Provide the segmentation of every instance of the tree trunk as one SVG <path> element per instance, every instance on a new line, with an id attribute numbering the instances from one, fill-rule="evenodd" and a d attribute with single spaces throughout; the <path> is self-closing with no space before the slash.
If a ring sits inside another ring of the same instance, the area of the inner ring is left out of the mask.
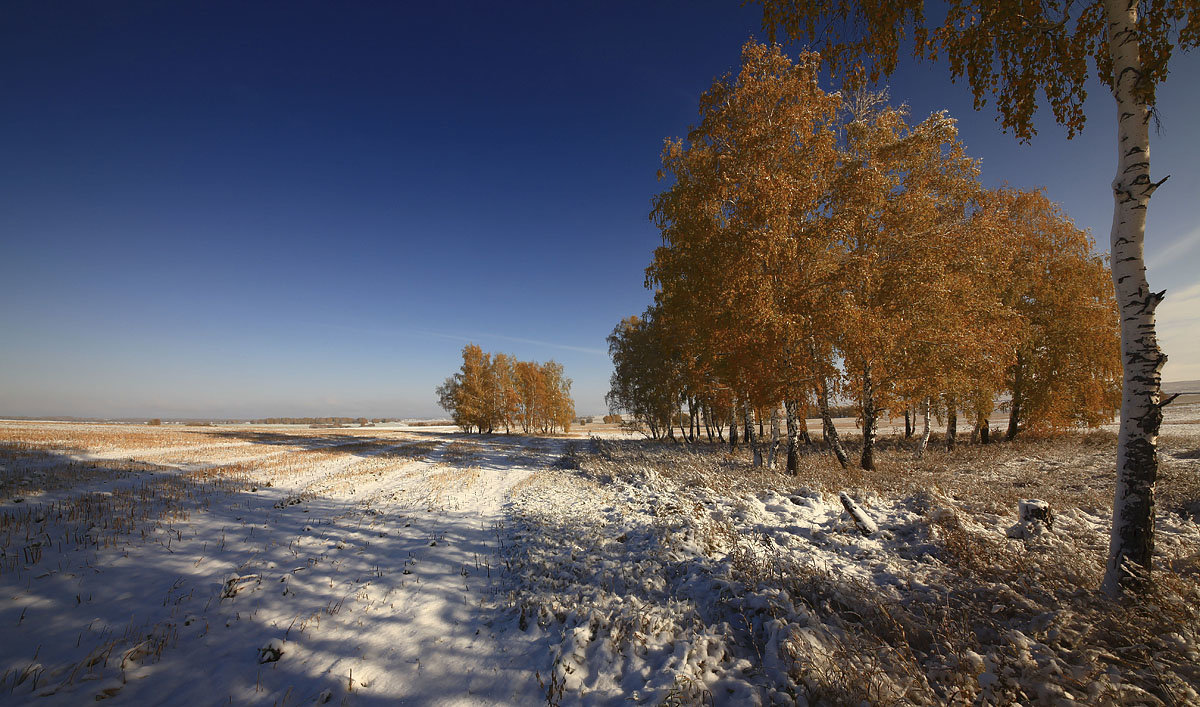
<path id="1" fill-rule="evenodd" d="M 691 427 L 691 437 L 694 443 L 700 436 L 700 429 L 701 429 L 699 416 L 700 412 L 698 401 L 694 398 L 689 398 L 689 411 Z"/>
<path id="2" fill-rule="evenodd" d="M 736 450 L 738 445 L 738 423 L 736 418 L 737 414 L 737 404 L 735 400 L 730 409 L 730 414 L 729 427 L 730 437 L 729 442 L 731 451 Z"/>
<path id="3" fill-rule="evenodd" d="M 1110 550 L 1102 589 L 1111 596 L 1143 588 L 1149 580 L 1154 543 L 1154 487 L 1158 474 L 1157 438 L 1162 419 L 1160 401 L 1162 368 L 1167 359 L 1158 346 L 1155 327 L 1155 311 L 1165 292 L 1152 293 L 1147 282 L 1143 253 L 1147 206 L 1158 185 L 1151 181 L 1148 124 L 1152 114 L 1137 89 L 1144 76 L 1137 35 L 1137 4 L 1126 0 L 1104 0 L 1108 31 L 1108 48 L 1113 64 L 1113 94 L 1117 104 L 1118 126 L 1118 167 L 1113 181 L 1114 213 L 1110 244 L 1112 274 L 1120 315 L 1123 386 L 1120 429 L 1117 450 L 1117 476 Z"/>
<path id="4" fill-rule="evenodd" d="M 693 432 L 694 428 L 694 417 L 692 400 L 686 395 L 682 398 L 687 409 L 688 419 L 688 428 L 685 436 L 689 442 L 694 441 L 694 436 Z"/>
<path id="5" fill-rule="evenodd" d="M 781 445 L 779 404 L 777 402 L 772 408 L 770 419 L 771 435 L 770 445 L 768 449 L 768 468 L 773 470 L 777 469 L 777 462 Z"/>
<path id="6" fill-rule="evenodd" d="M 981 413 L 977 413 L 975 426 L 972 435 L 972 443 L 978 442 L 985 445 L 989 443 L 990 439 L 990 433 L 988 415 Z"/>
<path id="7" fill-rule="evenodd" d="M 746 438 L 752 450 L 752 463 L 753 467 L 761 467 L 763 464 L 763 457 L 760 445 L 760 439 L 755 436 L 752 415 L 752 406 L 748 403 L 743 407 L 743 412 Z"/>
<path id="8" fill-rule="evenodd" d="M 1023 398 L 1022 392 L 1024 367 L 1021 356 L 1019 352 L 1016 358 L 1011 395 L 1009 421 L 1006 439 L 1011 442 L 1018 434 Z"/>
<path id="9" fill-rule="evenodd" d="M 930 437 L 930 430 L 931 400 L 927 397 L 923 402 L 923 428 L 922 437 L 918 444 L 915 453 L 916 459 L 921 459 L 926 448 Z"/>
<path id="10" fill-rule="evenodd" d="M 947 450 L 954 450 L 957 439 L 957 399 L 952 395 L 946 395 L 947 412 L 946 435 L 945 443 Z"/>
<path id="11" fill-rule="evenodd" d="M 805 414 L 797 416 L 800 433 L 800 440 L 809 448 L 814 448 L 815 445 L 810 435 L 807 425 L 807 420 L 806 415 L 808 411 L 807 409 L 800 410 L 799 406 L 797 406 L 798 410 Z"/>
<path id="12" fill-rule="evenodd" d="M 798 475 L 798 461 L 797 438 L 798 432 L 797 415 L 798 403 L 793 401 L 785 401 L 786 430 L 787 438 L 787 447 L 786 472 L 791 475 Z"/>
<path id="13" fill-rule="evenodd" d="M 862 424 L 863 446 L 860 462 L 861 468 L 865 470 L 875 470 L 874 455 L 874 448 L 876 435 L 877 413 L 874 397 L 873 381 L 871 375 L 871 366 L 867 364 L 863 367 L 862 382 Z"/>
<path id="14" fill-rule="evenodd" d="M 1019 430 L 1020 400 L 1015 392 L 1010 404 L 1010 414 L 1006 437 L 1007 441 L 1012 441 L 1017 435 Z"/>
<path id="15" fill-rule="evenodd" d="M 911 438 L 913 431 L 912 418 L 910 410 L 906 405 L 904 412 L 905 431 L 904 434 L 905 439 Z"/>
<path id="16" fill-rule="evenodd" d="M 820 384 L 819 397 L 819 403 L 823 424 L 824 439 L 831 450 L 843 468 L 848 468 L 849 462 L 847 453 L 841 444 L 835 427 L 829 412 L 828 401 L 828 390 L 826 384 L 823 380 Z"/>

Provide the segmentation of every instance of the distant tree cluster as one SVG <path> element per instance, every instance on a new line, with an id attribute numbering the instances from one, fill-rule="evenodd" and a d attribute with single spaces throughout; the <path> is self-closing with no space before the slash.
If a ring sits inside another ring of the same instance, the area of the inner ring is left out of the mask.
<path id="1" fill-rule="evenodd" d="M 661 174 L 675 183 L 655 198 L 652 216 L 664 239 L 647 271 L 647 285 L 656 288 L 655 304 L 642 316 L 622 320 L 607 341 L 615 367 L 607 400 L 612 410 L 625 412 L 654 436 L 679 432 L 688 440 L 727 428 L 735 445 L 740 425 L 759 462 L 764 418 L 772 423 L 768 464 L 775 460 L 781 418 L 786 419 L 789 468 L 794 468 L 796 441 L 808 438 L 803 419 L 816 407 L 838 459 L 847 464 L 832 424 L 831 399 L 852 400 L 863 433 L 862 468 L 873 469 L 877 420 L 889 413 L 912 420 L 922 412 L 926 428 L 917 452 L 925 448 L 931 412 L 946 419 L 948 445 L 955 444 L 958 412 L 966 412 L 979 438 L 988 438 L 987 416 L 1003 401 L 1010 409 L 1009 437 L 1026 427 L 1052 428 L 1101 422 L 1119 408 L 1121 377 L 1118 322 L 1109 269 L 1089 238 L 1041 193 L 981 187 L 978 162 L 967 155 L 953 120 L 941 112 L 913 125 L 905 108 L 889 106 L 884 92 L 826 93 L 818 84 L 820 57 L 807 52 L 794 62 L 776 47 L 747 43 L 740 72 L 717 80 L 701 99 L 701 121 L 684 140 L 666 141 Z"/>
<path id="2" fill-rule="evenodd" d="M 571 380 L 565 377 L 562 365 L 552 361 L 541 363 L 518 360 L 509 355 L 484 353 L 476 344 L 468 344 L 462 351 L 463 362 L 460 371 L 449 377 L 437 390 L 440 405 L 465 432 L 491 433 L 501 428 L 508 432 L 517 427 L 526 434 L 568 431 L 575 416 L 574 402 L 570 395 Z"/>

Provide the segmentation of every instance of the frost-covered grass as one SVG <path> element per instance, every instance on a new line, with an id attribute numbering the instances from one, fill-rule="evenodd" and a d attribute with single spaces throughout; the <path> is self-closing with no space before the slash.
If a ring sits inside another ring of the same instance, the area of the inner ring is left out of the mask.
<path id="1" fill-rule="evenodd" d="M 804 453 L 798 477 L 750 467 L 748 451 L 612 439 L 578 440 L 456 434 L 439 430 L 305 430 L 240 427 L 169 430 L 147 426 L 0 424 L 0 703 L 78 704 L 98 697 L 118 703 L 304 703 L 607 704 L 1011 704 L 1200 703 L 1197 643 L 1200 560 L 1200 432 L 1174 422 L 1163 440 L 1156 589 L 1138 608 L 1119 607 L 1098 594 L 1112 495 L 1113 434 L 1101 432 L 943 450 L 936 445 L 917 463 L 904 440 L 884 439 L 876 472 L 845 471 L 819 450 Z M 1017 501 L 1035 496 L 1051 503 L 1052 528 L 1017 524 Z M 845 490 L 879 527 L 868 537 L 851 521 L 837 495 Z"/>
<path id="2" fill-rule="evenodd" d="M 570 454 L 560 468 L 541 472 L 513 493 L 516 542 L 508 549 L 514 585 L 511 595 L 524 620 L 562 631 L 544 684 L 551 701 L 619 704 L 629 698 L 650 703 L 744 703 L 999 704 L 1191 704 L 1199 702 L 1200 527 L 1184 513 L 1200 499 L 1200 462 L 1188 454 L 1195 442 L 1186 437 L 1164 438 L 1155 589 L 1140 606 L 1122 607 L 1099 595 L 1111 511 L 1113 435 L 1097 432 L 931 452 L 918 464 L 901 441 L 886 444 L 876 473 L 844 472 L 829 456 L 804 454 L 798 478 L 748 467 L 748 454 L 634 441 L 593 440 Z M 1055 512 L 1052 529 L 1017 527 L 1017 499 L 1047 499 Z M 879 525 L 879 532 L 866 538 L 848 518 L 836 494 L 847 489 Z"/>

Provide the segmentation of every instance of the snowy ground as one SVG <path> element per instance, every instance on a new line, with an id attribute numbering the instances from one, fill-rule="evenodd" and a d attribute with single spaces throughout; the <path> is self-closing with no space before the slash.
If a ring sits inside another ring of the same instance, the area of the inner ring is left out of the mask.
<path id="1" fill-rule="evenodd" d="M 559 456 L 555 442 L 501 440 L 477 442 L 435 432 L 384 436 L 268 435 L 242 443 L 150 438 L 161 445 L 111 450 L 101 429 L 97 452 L 79 448 L 89 440 L 67 429 L 72 455 L 11 453 L 4 459 L 3 572 L 0 576 L 0 626 L 4 626 L 0 701 L 75 704 L 97 697 L 133 704 L 298 703 L 524 704 L 544 699 L 531 666 L 530 641 L 498 639 L 492 597 L 502 574 L 495 553 L 507 490 Z M 25 479 L 40 471 L 33 484 L 12 483 L 18 470 Z M 8 427 L 6 438 L 36 436 Z M 191 462 L 173 467 L 167 461 L 190 456 Z"/>
<path id="2" fill-rule="evenodd" d="M 0 672 L 0 703 L 75 704 L 101 698 L 132 704 L 696 704 L 1199 704 L 1200 503 L 1200 405 L 1170 411 L 1164 437 L 1157 559 L 1159 587 L 1144 608 L 1119 608 L 1098 595 L 1111 501 L 1111 433 L 931 451 L 917 464 L 902 440 L 884 439 L 876 475 L 846 472 L 818 450 L 803 455 L 800 478 L 748 467 L 748 455 L 702 445 L 692 449 L 631 439 L 544 439 L 472 436 L 427 429 L 303 430 L 0 423 Z M 1047 498 L 1055 512 L 1052 528 L 1017 524 L 1017 500 Z M 879 527 L 865 535 L 844 511 L 840 491 L 847 491 Z"/>

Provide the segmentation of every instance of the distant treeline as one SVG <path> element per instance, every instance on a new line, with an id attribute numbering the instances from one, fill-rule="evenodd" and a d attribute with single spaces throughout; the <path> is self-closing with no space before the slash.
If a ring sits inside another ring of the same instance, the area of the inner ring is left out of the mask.
<path id="1" fill-rule="evenodd" d="M 390 422 L 394 420 L 383 418 L 370 419 L 363 417 L 353 418 L 349 417 L 271 417 L 248 421 L 253 424 L 297 424 L 320 425 L 347 425 L 354 424 L 363 425 Z"/>

